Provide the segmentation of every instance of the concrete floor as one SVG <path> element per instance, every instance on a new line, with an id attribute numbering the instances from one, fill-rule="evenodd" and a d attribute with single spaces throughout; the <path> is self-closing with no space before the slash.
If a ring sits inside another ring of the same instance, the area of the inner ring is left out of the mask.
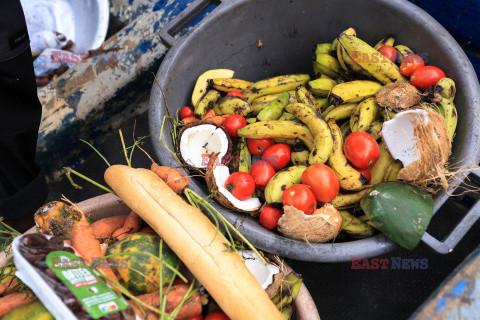
<path id="1" fill-rule="evenodd" d="M 480 224 L 476 223 L 452 253 L 448 255 L 439 255 L 422 243 L 412 253 L 402 248 L 380 257 L 389 259 L 397 257 L 408 259 L 428 259 L 428 268 L 423 270 L 364 270 L 352 269 L 352 263 L 325 264 L 286 260 L 292 268 L 303 275 L 305 282 L 316 302 L 320 314 L 323 320 L 354 319 L 407 319 L 429 296 L 465 257 L 477 247 L 480 242 Z M 466 206 L 471 205 L 474 200 L 470 197 L 464 197 L 457 201 L 449 201 L 433 219 L 428 231 L 439 237 L 448 233 L 463 215 Z M 63 194 L 73 201 L 78 202 L 105 192 L 77 178 L 76 182 L 83 186 L 82 190 L 74 189 L 66 179 L 51 186 L 49 200 L 58 200 Z M 96 146 L 103 155 L 113 164 L 126 164 L 118 133 L 114 133 L 100 146 Z M 103 173 L 106 168 L 106 163 L 94 153 L 77 171 L 103 184 Z M 147 115 L 143 114 L 136 119 L 136 137 L 149 136 Z M 151 161 L 138 149 L 133 156 L 132 167 L 148 167 Z M 128 146 L 133 144 L 132 134 L 134 121 L 124 124 L 122 131 Z M 149 137 L 143 146 L 150 154 L 155 155 Z"/>

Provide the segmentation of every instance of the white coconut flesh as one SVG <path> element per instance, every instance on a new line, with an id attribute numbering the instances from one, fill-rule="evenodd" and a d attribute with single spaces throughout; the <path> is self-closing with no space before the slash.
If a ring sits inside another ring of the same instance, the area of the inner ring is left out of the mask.
<path id="1" fill-rule="evenodd" d="M 213 171 L 214 178 L 219 192 L 236 208 L 246 211 L 255 211 L 259 209 L 261 205 L 261 203 L 258 198 L 251 197 L 244 200 L 240 200 L 233 196 L 233 194 L 226 189 L 225 186 L 226 181 L 230 175 L 228 167 L 224 165 L 216 165 Z"/>
<path id="2" fill-rule="evenodd" d="M 181 136 L 179 146 L 181 155 L 184 161 L 190 165 L 199 168 L 206 168 L 208 164 L 210 155 L 213 153 L 218 153 L 218 161 L 221 162 L 222 158 L 226 155 L 229 149 L 230 140 L 225 131 L 213 124 L 198 124 L 185 129 Z"/>
<path id="3" fill-rule="evenodd" d="M 402 161 L 404 168 L 418 160 L 420 156 L 417 145 L 420 143 L 414 133 L 415 126 L 422 123 L 426 125 L 430 119 L 428 112 L 422 109 L 414 109 L 400 112 L 391 120 L 384 122 L 382 129 L 382 134 L 383 140 L 386 146 L 393 158 Z"/>
<path id="4" fill-rule="evenodd" d="M 264 290 L 274 281 L 273 277 L 280 272 L 278 267 L 270 263 L 264 264 L 261 260 L 256 253 L 250 250 L 245 250 L 240 252 L 244 260 L 244 262 L 247 267 L 252 274 L 257 280 L 260 284 Z"/>

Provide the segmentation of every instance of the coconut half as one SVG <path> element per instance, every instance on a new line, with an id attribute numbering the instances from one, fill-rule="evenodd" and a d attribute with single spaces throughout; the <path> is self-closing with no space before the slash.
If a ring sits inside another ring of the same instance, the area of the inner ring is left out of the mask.
<path id="1" fill-rule="evenodd" d="M 284 215 L 279 219 L 277 229 L 281 234 L 289 238 L 315 243 L 329 241 L 336 237 L 341 230 L 342 218 L 341 214 L 331 204 L 327 203 L 322 207 L 318 209 L 311 215 L 307 215 L 293 206 L 284 206 Z"/>
<path id="2" fill-rule="evenodd" d="M 283 273 L 278 266 L 271 263 L 264 264 L 259 257 L 254 251 L 248 250 L 239 251 L 242 256 L 245 264 L 254 277 L 255 277 L 263 289 L 266 291 L 270 298 L 274 297 L 279 291 L 284 277 Z"/>
<path id="3" fill-rule="evenodd" d="M 404 167 L 398 174 L 398 178 L 407 181 L 419 181 L 431 179 L 438 177 L 443 170 L 451 152 L 451 141 L 448 129 L 443 118 L 439 113 L 427 108 L 416 108 L 400 112 L 391 120 L 384 122 L 382 129 L 382 134 L 383 140 L 388 150 L 394 159 L 400 160 Z"/>
<path id="4" fill-rule="evenodd" d="M 212 154 L 217 154 L 219 163 L 231 151 L 231 140 L 227 133 L 223 128 L 211 123 L 194 123 L 183 128 L 179 133 L 178 140 L 177 153 L 182 162 L 188 166 L 202 169 L 207 167 Z"/>
<path id="5" fill-rule="evenodd" d="M 225 183 L 230 175 L 229 168 L 225 165 L 220 163 L 217 159 L 216 155 L 212 155 L 211 159 L 206 171 L 205 178 L 209 189 L 213 192 L 215 200 L 228 209 L 240 212 L 248 213 L 254 216 L 258 216 L 258 211 L 262 205 L 262 204 L 258 198 L 251 197 L 244 200 L 240 200 L 234 197 L 225 187 Z"/>

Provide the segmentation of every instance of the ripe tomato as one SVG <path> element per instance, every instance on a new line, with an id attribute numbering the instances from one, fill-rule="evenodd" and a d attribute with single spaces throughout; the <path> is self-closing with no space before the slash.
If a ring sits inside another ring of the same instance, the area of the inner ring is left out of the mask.
<path id="1" fill-rule="evenodd" d="M 361 131 L 357 131 L 352 133 L 346 138 L 344 148 L 344 152 L 347 159 L 351 162 L 353 166 L 359 169 L 364 169 L 369 168 L 374 165 L 378 158 L 380 153 L 380 149 L 377 142 L 370 134 Z"/>
<path id="2" fill-rule="evenodd" d="M 229 135 L 229 136 L 233 138 L 237 138 L 238 136 L 236 132 L 237 132 L 237 130 L 242 128 L 246 126 L 247 124 L 246 119 L 241 115 L 235 114 L 231 114 L 233 115 L 228 116 L 225 121 L 224 120 L 223 126 Z"/>
<path id="3" fill-rule="evenodd" d="M 251 175 L 247 173 L 243 172 L 235 172 L 228 177 L 225 184 L 225 188 L 236 198 L 240 200 L 244 200 L 248 198 L 252 195 L 255 190 L 255 181 Z"/>
<path id="4" fill-rule="evenodd" d="M 184 119 L 189 117 L 193 117 L 194 116 L 194 112 L 192 107 L 186 106 L 182 108 L 179 113 L 179 118 L 183 120 Z"/>
<path id="5" fill-rule="evenodd" d="M 196 316 L 189 319 L 187 320 L 204 320 L 203 314 L 200 314 Z"/>
<path id="6" fill-rule="evenodd" d="M 339 181 L 334 171 L 327 165 L 318 163 L 312 165 L 305 170 L 302 175 L 302 183 L 309 186 L 314 194 L 317 201 L 324 202 L 329 202 L 333 200 L 338 194 L 340 188 Z"/>
<path id="7" fill-rule="evenodd" d="M 266 149 L 272 145 L 275 144 L 275 140 L 273 138 L 259 139 L 253 139 L 249 138 L 247 141 L 247 145 L 249 150 L 252 155 L 257 156 L 261 156 Z"/>
<path id="8" fill-rule="evenodd" d="M 397 51 L 394 47 L 390 46 L 383 46 L 378 49 L 378 50 L 380 53 L 394 63 L 397 58 Z"/>
<path id="9" fill-rule="evenodd" d="M 265 228 L 271 230 L 277 227 L 278 223 L 278 221 L 283 214 L 283 211 L 280 209 L 274 208 L 267 204 L 262 208 L 262 209 L 260 213 L 259 220 L 260 224 Z"/>
<path id="10" fill-rule="evenodd" d="M 284 191 L 282 197 L 282 201 L 284 206 L 289 205 L 294 207 L 302 211 L 308 215 L 312 214 L 315 210 L 317 205 L 317 200 L 316 202 L 315 196 L 311 190 L 307 185 L 301 184 L 297 184 L 292 186 Z"/>
<path id="11" fill-rule="evenodd" d="M 422 67 L 425 65 L 424 60 L 418 55 L 412 54 L 404 58 L 400 66 L 400 73 L 406 77 L 410 77 L 417 68 Z"/>
<path id="12" fill-rule="evenodd" d="M 266 161 L 277 171 L 287 166 L 291 159 L 291 150 L 289 145 L 281 143 L 277 143 L 267 148 L 264 152 L 261 159 Z"/>
<path id="13" fill-rule="evenodd" d="M 244 98 L 243 94 L 238 91 L 232 91 L 228 93 L 227 96 L 236 96 L 240 98 L 244 99 Z"/>
<path id="14" fill-rule="evenodd" d="M 427 90 L 430 86 L 435 85 L 438 81 L 446 76 L 444 72 L 440 69 L 436 67 L 432 66 L 424 66 L 416 69 L 411 76 L 410 79 L 411 84 L 423 91 Z"/>
<path id="15" fill-rule="evenodd" d="M 266 161 L 262 160 L 259 160 L 253 164 L 251 169 L 250 174 L 254 179 L 256 188 L 260 190 L 264 190 L 267 184 L 271 178 L 275 175 L 275 171 L 271 165 Z"/>
<path id="16" fill-rule="evenodd" d="M 370 183 L 371 179 L 371 172 L 370 168 L 365 168 L 367 169 L 363 169 L 359 170 L 363 177 L 364 176 L 367 180 L 368 178 L 368 183 Z"/>
<path id="17" fill-rule="evenodd" d="M 217 311 L 210 314 L 205 317 L 205 320 L 230 320 L 230 318 L 222 311 Z"/>

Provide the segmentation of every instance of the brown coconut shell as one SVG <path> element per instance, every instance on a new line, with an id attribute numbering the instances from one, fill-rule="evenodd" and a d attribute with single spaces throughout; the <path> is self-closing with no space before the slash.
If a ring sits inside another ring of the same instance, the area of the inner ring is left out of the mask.
<path id="1" fill-rule="evenodd" d="M 206 183 L 208 188 L 213 194 L 214 199 L 220 204 L 226 208 L 235 211 L 249 214 L 255 217 L 259 216 L 259 211 L 261 204 L 256 210 L 250 211 L 244 210 L 237 207 L 233 204 L 220 192 L 219 192 L 215 177 L 213 172 L 215 168 L 218 154 L 212 154 L 208 165 L 206 169 L 205 176 Z"/>
<path id="2" fill-rule="evenodd" d="M 437 112 L 431 109 L 422 107 L 421 109 L 427 111 L 429 115 L 429 121 L 427 124 L 421 123 L 417 123 L 414 128 L 414 134 L 417 138 L 417 143 L 416 148 L 419 155 L 419 159 L 399 171 L 398 175 L 398 179 L 413 182 L 422 181 L 442 176 L 445 171 L 445 166 L 451 153 L 452 142 L 450 137 L 448 128 L 442 116 Z"/>
<path id="3" fill-rule="evenodd" d="M 384 107 L 388 107 L 396 111 L 401 111 L 409 108 L 417 104 L 421 101 L 422 97 L 421 92 L 417 88 L 412 85 L 408 83 L 402 83 L 396 82 L 387 85 L 380 89 L 377 93 L 375 97 L 376 102 Z"/>
<path id="4" fill-rule="evenodd" d="M 326 204 L 323 208 L 317 210 L 311 215 L 307 215 L 293 206 L 284 206 L 284 213 L 278 222 L 277 230 L 283 235 L 289 238 L 313 243 L 330 241 L 337 236 L 341 228 L 341 219 L 339 223 L 333 224 L 325 218 L 322 214 L 314 214 L 320 210 L 327 212 L 331 210 L 338 212 L 331 204 Z"/>

